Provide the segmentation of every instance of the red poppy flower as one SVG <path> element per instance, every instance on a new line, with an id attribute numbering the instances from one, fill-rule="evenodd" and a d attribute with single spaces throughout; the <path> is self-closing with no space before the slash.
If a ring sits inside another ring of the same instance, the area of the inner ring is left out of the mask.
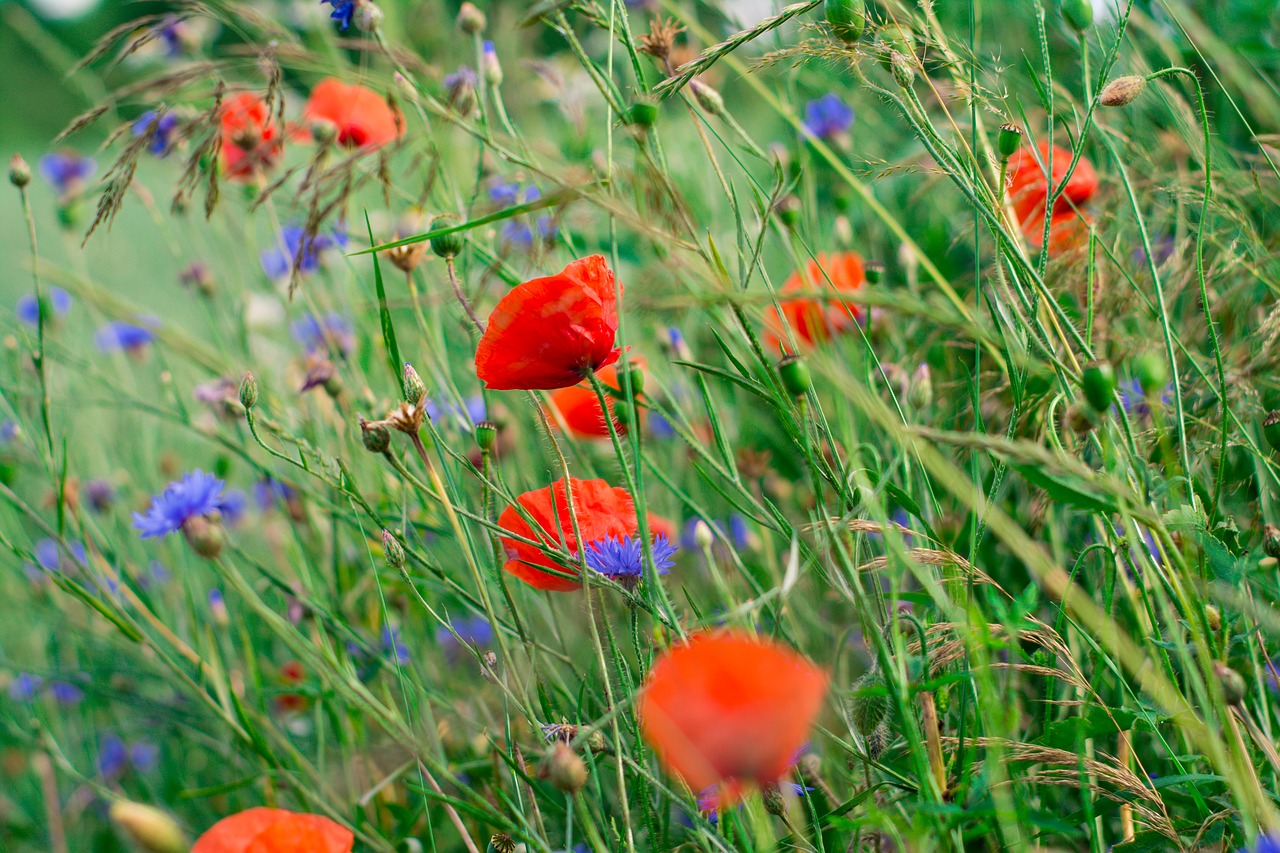
<path id="1" fill-rule="evenodd" d="M 771 309 L 766 318 L 767 339 L 771 346 L 782 347 L 787 340 L 786 327 L 790 328 L 797 341 L 813 346 L 851 328 L 864 317 L 864 308 L 852 302 L 806 296 L 780 300 L 781 317 L 777 308 Z M 804 277 L 794 272 L 781 288 L 781 294 L 809 291 L 829 291 L 836 294 L 858 292 L 865 284 L 865 273 L 861 257 L 852 251 L 830 254 L 822 253 L 809 262 Z"/>
<path id="2" fill-rule="evenodd" d="M 519 496 L 517 501 L 538 525 L 536 532 L 514 506 L 506 508 L 498 519 L 499 526 L 509 532 L 565 552 L 572 558 L 579 550 L 566 497 L 565 484 L 562 478 L 554 484 Z M 637 533 L 638 523 L 632 498 L 623 488 L 610 487 L 604 480 L 584 480 L 570 478 L 574 511 L 582 541 L 590 544 L 610 537 L 618 539 Z M 576 574 L 577 568 L 557 561 L 534 546 L 499 535 L 507 557 L 504 569 L 539 590 L 568 591 L 581 587 L 579 581 L 549 573 L 545 569 Z"/>
<path id="3" fill-rule="evenodd" d="M 591 373 L 617 361 L 621 351 L 614 344 L 618 324 L 617 299 L 621 289 L 602 256 L 594 255 L 570 263 L 561 273 L 524 282 L 507 293 L 492 311 L 476 353 L 477 374 L 490 390 L 525 390 L 565 388 L 576 385 Z"/>
<path id="4" fill-rule="evenodd" d="M 303 121 L 307 123 L 322 120 L 332 123 L 336 129 L 336 141 L 347 148 L 376 148 L 391 142 L 404 134 L 404 120 L 400 112 L 393 109 L 381 95 L 366 87 L 356 84 L 346 84 L 335 78 L 325 78 L 313 88 L 303 111 Z"/>
<path id="5" fill-rule="evenodd" d="M 569 432 L 577 437 L 592 438 L 608 437 L 610 432 L 595 391 L 588 383 L 584 382 L 568 388 L 557 389 L 550 394 L 550 408 L 562 418 Z M 621 389 L 615 364 L 602 369 L 598 375 L 604 385 L 616 391 Z M 615 411 L 616 399 L 606 395 L 606 403 L 610 416 L 618 433 L 625 434 L 627 428 L 616 417 Z M 637 413 L 643 423 L 645 409 L 637 407 Z M 552 422 L 556 422 L 554 415 L 550 415 Z M 632 359 L 633 365 L 639 360 Z"/>
<path id="6" fill-rule="evenodd" d="M 659 656 L 639 697 L 638 710 L 642 733 L 665 766 L 697 791 L 720 784 L 720 805 L 728 805 L 746 785 L 764 786 L 783 777 L 808 739 L 809 731 L 822 705 L 829 681 L 829 674 L 788 648 L 768 640 L 731 630 L 697 635 Z"/>
<path id="7" fill-rule="evenodd" d="M 225 818 L 214 825 L 195 843 L 191 853 L 351 853 L 354 842 L 353 833 L 329 819 L 318 815 L 293 813 L 286 810 L 258 807 Z"/>
<path id="8" fill-rule="evenodd" d="M 272 121 L 269 107 L 263 99 L 250 92 L 240 92 L 223 101 L 220 115 L 221 159 L 225 174 L 232 181 L 247 182 L 258 174 L 274 167 L 282 152 L 282 142 L 279 129 Z"/>
<path id="9" fill-rule="evenodd" d="M 1031 245 L 1038 247 L 1042 244 L 1045 207 L 1050 189 L 1044 165 L 1049 161 L 1052 149 L 1052 183 L 1055 188 L 1066 177 L 1073 156 L 1071 151 L 1045 141 L 1039 144 L 1039 158 L 1027 147 L 1020 148 L 1008 161 L 1008 196 L 1023 233 Z M 1064 249 L 1078 244 L 1089 222 L 1076 211 L 1085 205 L 1097 191 L 1099 183 L 1096 171 L 1087 159 L 1081 158 L 1062 193 L 1055 202 L 1050 219 L 1050 249 Z"/>

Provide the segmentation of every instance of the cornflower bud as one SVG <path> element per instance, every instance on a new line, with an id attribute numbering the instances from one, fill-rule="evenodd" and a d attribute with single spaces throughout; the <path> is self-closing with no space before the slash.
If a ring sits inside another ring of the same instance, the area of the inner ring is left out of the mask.
<path id="1" fill-rule="evenodd" d="M 786 807 L 785 799 L 779 786 L 776 782 L 772 782 L 765 785 L 762 790 L 762 799 L 765 810 L 770 814 L 777 816 L 785 815 Z"/>
<path id="2" fill-rule="evenodd" d="M 410 363 L 406 362 L 404 366 L 403 377 L 403 388 L 405 399 L 410 405 L 417 406 L 422 401 L 426 391 L 425 384 Z"/>
<path id="3" fill-rule="evenodd" d="M 1147 82 L 1144 77 L 1133 75 L 1119 77 L 1107 84 L 1103 89 L 1099 97 L 1099 102 L 1102 106 L 1113 107 L 1123 107 L 1133 102 L 1144 90 Z"/>
<path id="4" fill-rule="evenodd" d="M 698 519 L 695 523 L 693 532 L 693 536 L 695 543 L 701 550 L 705 550 L 713 545 L 714 539 L 714 533 L 710 527 L 705 521 Z"/>
<path id="5" fill-rule="evenodd" d="M 16 153 L 10 158 L 9 169 L 9 181 L 16 187 L 20 189 L 24 188 L 31 182 L 31 172 L 29 166 L 21 155 Z"/>
<path id="6" fill-rule="evenodd" d="M 480 33 L 487 27 L 487 19 L 484 13 L 471 2 L 464 2 L 460 8 L 456 20 L 456 24 L 461 31 L 469 35 L 475 35 Z"/>
<path id="7" fill-rule="evenodd" d="M 909 403 L 917 409 L 927 408 L 933 402 L 933 389 L 930 369 L 927 363 L 921 363 L 913 373 L 910 379 L 907 398 Z"/>
<path id="8" fill-rule="evenodd" d="M 481 72 L 486 83 L 492 86 L 500 86 L 503 80 L 503 73 L 493 42 L 487 40 L 483 43 L 482 50 Z"/>
<path id="9" fill-rule="evenodd" d="M 358 17 L 356 23 L 360 30 L 371 33 L 375 32 L 380 28 L 383 14 L 380 8 L 370 0 L 361 0 L 357 8 Z"/>
<path id="10" fill-rule="evenodd" d="M 369 421 L 360 415 L 359 420 L 362 443 L 367 450 L 373 453 L 385 453 L 390 445 L 390 431 L 383 423 Z"/>
<path id="11" fill-rule="evenodd" d="M 723 98 L 716 89 L 696 79 L 691 81 L 690 85 L 696 101 L 701 109 L 709 115 L 716 117 L 722 117 L 725 113 L 725 104 Z"/>
<path id="12" fill-rule="evenodd" d="M 239 400 L 246 410 L 252 409 L 256 405 L 259 395 L 258 386 L 255 378 L 251 372 L 246 372 L 243 377 L 239 389 Z"/>
<path id="13" fill-rule="evenodd" d="M 895 50 L 890 57 L 890 70 L 895 81 L 902 88 L 911 88 L 916 72 L 914 66 L 905 54 Z"/>
<path id="14" fill-rule="evenodd" d="M 812 385 L 811 374 L 806 362 L 798 356 L 790 355 L 781 360 L 777 366 L 784 387 L 793 397 L 803 397 L 808 391 Z"/>
<path id="15" fill-rule="evenodd" d="M 112 822 L 145 853 L 187 853 L 190 847 L 182 831 L 174 819 L 166 813 L 153 807 L 125 800 L 118 800 L 110 806 L 109 815 Z"/>
<path id="16" fill-rule="evenodd" d="M 1206 613 L 1206 620 L 1211 631 L 1216 631 L 1220 630 L 1222 624 L 1220 611 L 1216 606 L 1210 605 L 1206 605 L 1205 609 Z"/>
<path id="17" fill-rule="evenodd" d="M 384 555 L 389 566 L 393 569 L 400 571 L 404 569 L 406 557 L 403 547 L 392 533 L 384 528 L 382 532 L 382 539 Z"/>
<path id="18" fill-rule="evenodd" d="M 188 518 L 182 525 L 181 530 L 187 542 L 198 555 L 209 559 L 216 559 L 222 551 L 226 540 L 225 532 L 217 512 L 210 516 L 199 515 Z"/>
<path id="19" fill-rule="evenodd" d="M 1005 123 L 1000 127 L 997 139 L 997 148 L 1001 158 L 1007 160 L 1022 146 L 1022 131 L 1018 126 L 1012 123 Z"/>

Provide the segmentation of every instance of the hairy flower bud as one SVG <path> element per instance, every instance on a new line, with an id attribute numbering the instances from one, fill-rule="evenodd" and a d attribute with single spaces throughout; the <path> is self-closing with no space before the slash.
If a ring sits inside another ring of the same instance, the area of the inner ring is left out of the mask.
<path id="1" fill-rule="evenodd" d="M 1156 396 L 1163 392 L 1167 385 L 1168 379 L 1168 372 L 1167 363 L 1162 355 L 1153 351 L 1149 351 L 1135 358 L 1133 366 L 1133 371 L 1143 393 L 1148 396 Z"/>
<path id="2" fill-rule="evenodd" d="M 403 570 L 405 565 L 405 552 L 398 540 L 389 530 L 383 529 L 382 534 L 382 539 L 384 555 L 389 566 L 398 571 Z"/>
<path id="3" fill-rule="evenodd" d="M 854 44 L 862 37 L 866 21 L 864 0 L 824 0 L 824 16 L 833 33 L 846 44 Z"/>
<path id="4" fill-rule="evenodd" d="M 1094 23 L 1094 10 L 1091 0 L 1062 0 L 1061 7 L 1061 13 L 1068 24 L 1078 32 L 1082 33 Z"/>
<path id="5" fill-rule="evenodd" d="M 225 545 L 226 537 L 218 513 L 208 516 L 192 516 L 183 523 L 181 529 L 185 539 L 195 552 L 204 558 L 215 559 L 220 555 Z"/>
<path id="6" fill-rule="evenodd" d="M 382 422 L 371 422 L 360 415 L 359 420 L 362 442 L 365 448 L 372 453 L 384 453 L 389 449 L 391 439 L 389 430 Z"/>
<path id="7" fill-rule="evenodd" d="M 712 116 L 719 117 L 725 115 L 725 104 L 723 98 L 716 89 L 696 79 L 689 83 L 696 101 L 703 111 Z"/>
<path id="8" fill-rule="evenodd" d="M 1119 77 L 1107 84 L 1103 89 L 1099 97 L 1099 102 L 1102 106 L 1113 107 L 1123 107 L 1133 102 L 1144 90 L 1147 82 L 1144 77 L 1133 75 Z"/>
<path id="9" fill-rule="evenodd" d="M 781 816 L 785 814 L 786 808 L 785 798 L 779 785 L 774 781 L 765 785 L 762 790 L 762 795 L 763 805 L 767 813 L 777 816 Z"/>
<path id="10" fill-rule="evenodd" d="M 113 823 L 145 853 L 187 853 L 190 847 L 178 824 L 170 815 L 153 807 L 125 800 L 118 800 L 110 806 L 109 815 Z"/>
<path id="11" fill-rule="evenodd" d="M 556 790 L 571 795 L 575 794 L 587 783 L 588 771 L 581 757 L 570 747 L 562 742 L 558 742 L 548 750 L 541 768 L 540 775 L 549 781 Z"/>
<path id="12" fill-rule="evenodd" d="M 24 188 L 31 182 L 31 172 L 29 166 L 21 155 L 16 153 L 10 158 L 9 169 L 9 179 L 12 184 L 20 189 Z"/>
<path id="13" fill-rule="evenodd" d="M 487 19 L 484 13 L 471 2 L 464 2 L 460 8 L 456 20 L 456 24 L 461 31 L 469 35 L 475 35 L 480 33 L 487 27 Z"/>
<path id="14" fill-rule="evenodd" d="M 258 400 L 259 396 L 258 386 L 255 378 L 251 372 L 246 372 L 239 387 L 239 400 L 246 410 L 254 408 Z"/>
<path id="15" fill-rule="evenodd" d="M 405 399 L 410 405 L 417 406 L 425 396 L 426 391 L 425 384 L 411 364 L 406 362 L 404 366 L 403 377 L 403 388 Z"/>
<path id="16" fill-rule="evenodd" d="M 890 57 L 890 70 L 895 81 L 901 88 L 911 88 L 916 73 L 914 65 L 906 55 L 898 51 L 894 51 Z"/>
<path id="17" fill-rule="evenodd" d="M 1086 399 L 1094 410 L 1100 413 L 1107 411 L 1114 401 L 1116 382 L 1114 371 L 1110 364 L 1104 361 L 1096 361 L 1086 366 L 1082 375 L 1082 389 Z"/>
<path id="18" fill-rule="evenodd" d="M 856 731 L 865 738 L 869 738 L 882 724 L 889 712 L 889 697 L 886 692 L 883 676 L 878 670 L 873 670 L 862 676 L 854 685 L 854 694 L 850 706 L 850 716 Z"/>
<path id="19" fill-rule="evenodd" d="M 1247 685 L 1242 675 L 1222 661 L 1215 661 L 1213 665 L 1214 674 L 1222 689 L 1227 704 L 1232 706 L 1239 705 L 1243 700 L 1247 691 Z"/>

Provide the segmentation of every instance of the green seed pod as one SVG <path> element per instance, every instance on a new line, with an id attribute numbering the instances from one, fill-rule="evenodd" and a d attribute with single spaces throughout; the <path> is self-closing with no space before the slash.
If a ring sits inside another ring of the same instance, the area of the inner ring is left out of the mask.
<path id="1" fill-rule="evenodd" d="M 384 555 L 389 566 L 398 571 L 404 568 L 406 559 L 404 549 L 392 533 L 384 528 L 382 536 Z"/>
<path id="2" fill-rule="evenodd" d="M 454 258 L 461 253 L 463 246 L 463 239 L 460 232 L 430 236 L 430 246 L 433 253 L 442 258 Z M 450 214 L 443 214 L 433 218 L 428 235 L 456 226 L 459 221 L 457 217 Z"/>
<path id="3" fill-rule="evenodd" d="M 1096 361 L 1087 366 L 1084 370 L 1082 377 L 1082 388 L 1086 399 L 1094 410 L 1100 413 L 1107 411 L 1114 401 L 1116 382 L 1114 371 L 1110 364 L 1104 361 Z"/>
<path id="4" fill-rule="evenodd" d="M 1213 666 L 1214 673 L 1223 691 L 1226 702 L 1232 706 L 1239 705 L 1243 700 L 1247 691 L 1247 685 L 1243 676 L 1225 663 L 1216 660 Z"/>
<path id="5" fill-rule="evenodd" d="M 628 372 L 631 393 L 636 397 L 640 397 L 643 393 L 645 385 L 645 372 L 639 365 L 633 364 Z"/>
<path id="6" fill-rule="evenodd" d="M 482 452 L 489 452 L 493 447 L 496 441 L 497 433 L 497 428 L 495 424 L 489 421 L 484 421 L 476 425 L 474 433 L 475 440 L 477 445 Z"/>
<path id="7" fill-rule="evenodd" d="M 555 789 L 563 793 L 571 795 L 576 794 L 585 785 L 588 778 L 588 771 L 581 757 L 570 747 L 561 741 L 551 747 L 546 755 L 540 774 L 548 780 Z"/>
<path id="8" fill-rule="evenodd" d="M 997 146 L 1000 156 L 1007 161 L 1022 145 L 1022 131 L 1016 124 L 1006 123 L 1000 127 L 997 139 Z"/>
<path id="9" fill-rule="evenodd" d="M 389 430 L 382 422 L 370 422 L 360 415 L 359 420 L 362 442 L 365 448 L 372 453 L 383 453 L 389 448 L 391 439 Z"/>
<path id="10" fill-rule="evenodd" d="M 502 833 L 491 836 L 485 853 L 514 853 L 517 845 L 510 835 Z"/>
<path id="11" fill-rule="evenodd" d="M 870 260 L 865 263 L 864 272 L 866 283 L 874 285 L 879 284 L 883 279 L 885 272 L 885 266 L 883 262 L 878 260 Z"/>
<path id="12" fill-rule="evenodd" d="M 32 177 L 30 167 L 21 155 L 15 153 L 10 160 L 9 169 L 9 177 L 11 184 L 20 189 L 26 187 L 30 182 Z"/>
<path id="13" fill-rule="evenodd" d="M 825 18 L 833 33 L 847 44 L 853 44 L 860 40 L 865 29 L 866 20 L 864 0 L 825 0 L 824 7 Z"/>
<path id="14" fill-rule="evenodd" d="M 1167 386 L 1168 378 L 1168 371 L 1167 364 L 1163 356 L 1153 351 L 1149 351 L 1138 356 L 1133 363 L 1133 371 L 1141 389 L 1146 396 L 1153 396 L 1161 394 Z"/>
<path id="15" fill-rule="evenodd" d="M 410 405 L 417 406 L 425 396 L 425 384 L 411 364 L 405 362 L 403 374 L 403 388 L 405 399 Z"/>
<path id="16" fill-rule="evenodd" d="M 632 104 L 628 111 L 627 121 L 631 126 L 644 130 L 653 127 L 657 120 L 659 110 L 656 104 L 646 101 L 642 101 Z"/>
<path id="17" fill-rule="evenodd" d="M 781 360 L 777 366 L 784 387 L 793 397 L 803 397 L 812 386 L 811 374 L 806 362 L 798 356 L 792 355 Z"/>
<path id="18" fill-rule="evenodd" d="M 1061 13 L 1068 24 L 1078 32 L 1082 33 L 1094 24 L 1094 11 L 1091 0 L 1062 0 Z"/>
<path id="19" fill-rule="evenodd" d="M 690 83 L 690 87 L 699 106 L 708 114 L 717 117 L 725 114 L 725 106 L 723 98 L 716 89 L 694 78 Z"/>
<path id="20" fill-rule="evenodd" d="M 1142 93 L 1146 86 L 1146 79 L 1140 76 L 1130 75 L 1115 79 L 1104 87 L 1099 97 L 1099 102 L 1102 106 L 1111 107 L 1121 107 L 1126 106 L 1132 102 Z"/>
<path id="21" fill-rule="evenodd" d="M 1263 534 L 1263 551 L 1270 557 L 1274 559 L 1280 559 L 1280 528 L 1272 524 L 1265 524 Z"/>
<path id="22" fill-rule="evenodd" d="M 246 410 L 251 409 L 255 406 L 258 400 L 259 396 L 258 386 L 255 378 L 251 372 L 246 372 L 243 377 L 239 389 L 239 400 Z"/>
<path id="23" fill-rule="evenodd" d="M 885 691 L 885 683 L 882 674 L 876 669 L 863 675 L 854 685 L 854 695 L 850 705 L 850 714 L 855 730 L 865 738 L 869 738 L 884 721 L 889 711 L 890 700 Z"/>

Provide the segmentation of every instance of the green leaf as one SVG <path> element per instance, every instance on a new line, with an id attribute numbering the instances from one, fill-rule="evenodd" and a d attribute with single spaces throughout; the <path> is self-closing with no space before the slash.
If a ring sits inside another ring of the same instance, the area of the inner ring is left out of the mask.
<path id="1" fill-rule="evenodd" d="M 1054 502 L 1064 503 L 1082 511 L 1111 513 L 1117 512 L 1119 507 L 1113 496 L 1093 488 L 1083 478 L 1068 474 L 1051 474 L 1047 472 L 1036 463 L 1021 463 L 1011 460 L 1011 465 L 1030 483 L 1043 489 Z"/>
<path id="2" fill-rule="evenodd" d="M 1050 723 L 1037 742 L 1042 745 L 1066 750 L 1075 750 L 1085 739 L 1109 736 L 1134 727 L 1149 728 L 1145 721 L 1134 712 L 1122 709 L 1110 709 L 1109 713 L 1099 706 L 1092 706 L 1083 714 Z"/>
<path id="3" fill-rule="evenodd" d="M 387 303 L 384 281 L 381 272 L 377 253 L 373 257 L 376 294 L 378 301 L 382 335 L 388 354 L 389 364 L 394 382 L 397 388 L 402 381 L 402 373 L 403 365 Z M 373 235 L 368 215 L 366 210 L 365 216 L 371 244 L 373 242 Z"/>

